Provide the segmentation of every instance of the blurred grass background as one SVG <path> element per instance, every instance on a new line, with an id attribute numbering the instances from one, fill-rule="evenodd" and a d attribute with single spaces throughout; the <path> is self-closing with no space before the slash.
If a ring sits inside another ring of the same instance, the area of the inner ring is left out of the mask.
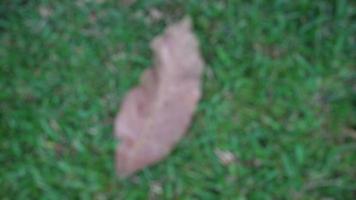
<path id="1" fill-rule="evenodd" d="M 0 199 L 250 199 L 354 199 L 356 195 L 356 137 L 355 10 L 355 2 L 344 0 L 301 0 L 297 1 L 279 0 L 220 0 L 171 0 L 139 0 L 130 5 L 114 0 L 52 0 L 1 0 L 0 8 Z M 116 142 L 112 134 L 112 121 L 126 92 L 137 83 L 140 73 L 152 64 L 149 41 L 162 31 L 165 26 L 187 15 L 192 16 L 195 31 L 200 41 L 202 53 L 207 65 L 204 75 L 203 97 L 188 134 L 169 157 L 155 166 L 147 169 L 128 180 L 118 180 L 115 174 L 113 155 Z M 235 162 L 224 166 L 216 154 L 216 150 L 230 152 L 236 157 Z"/>

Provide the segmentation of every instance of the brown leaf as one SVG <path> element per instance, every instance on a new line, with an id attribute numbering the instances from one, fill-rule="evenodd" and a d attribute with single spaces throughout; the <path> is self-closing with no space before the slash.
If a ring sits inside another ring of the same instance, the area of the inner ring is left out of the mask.
<path id="1" fill-rule="evenodd" d="M 127 176 L 145 167 L 155 163 L 167 156 L 186 131 L 189 125 L 196 106 L 201 95 L 200 84 L 200 79 L 203 67 L 203 62 L 200 55 L 197 41 L 191 30 L 191 20 L 187 18 L 178 23 L 170 26 L 166 30 L 163 35 L 156 37 L 151 44 L 154 54 L 155 61 L 154 67 L 146 70 L 141 77 L 141 84 L 128 93 L 124 100 L 120 111 L 115 121 L 115 133 L 121 142 L 118 147 L 116 155 L 117 171 L 119 176 Z"/>

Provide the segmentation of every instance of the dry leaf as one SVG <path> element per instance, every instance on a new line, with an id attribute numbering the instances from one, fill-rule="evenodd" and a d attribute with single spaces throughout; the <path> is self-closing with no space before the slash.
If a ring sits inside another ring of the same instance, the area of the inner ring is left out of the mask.
<path id="1" fill-rule="evenodd" d="M 155 8 L 150 8 L 148 12 L 149 12 L 149 18 L 154 22 L 161 20 L 163 17 L 163 13 L 159 10 Z"/>
<path id="2" fill-rule="evenodd" d="M 123 5 L 130 6 L 136 2 L 136 0 L 121 0 L 121 2 Z"/>
<path id="3" fill-rule="evenodd" d="M 200 85 L 200 79 L 203 67 L 203 63 L 199 52 L 197 40 L 191 31 L 191 21 L 187 18 L 167 28 L 164 34 L 155 38 L 151 44 L 154 54 L 155 61 L 154 67 L 147 70 L 142 75 L 140 85 L 132 90 L 125 98 L 120 111 L 115 121 L 115 133 L 121 142 L 118 147 L 116 155 L 117 171 L 119 176 L 127 176 L 147 166 L 154 164 L 169 154 L 172 149 L 181 138 L 190 124 L 191 119 L 201 94 Z"/>
<path id="4" fill-rule="evenodd" d="M 38 10 L 39 10 L 39 13 L 41 17 L 46 19 L 52 15 L 53 14 L 53 10 L 51 8 L 44 6 L 40 6 Z"/>
<path id="5" fill-rule="evenodd" d="M 149 195 L 149 199 L 161 199 L 159 198 L 158 198 L 163 192 L 162 184 L 159 182 L 155 181 L 150 183 Z"/>
<path id="6" fill-rule="evenodd" d="M 219 159 L 220 163 L 224 165 L 228 165 L 234 162 L 235 160 L 236 162 L 236 158 L 235 155 L 231 152 L 230 151 L 226 151 L 219 149 L 215 149 L 215 151 L 214 151 L 216 155 Z"/>

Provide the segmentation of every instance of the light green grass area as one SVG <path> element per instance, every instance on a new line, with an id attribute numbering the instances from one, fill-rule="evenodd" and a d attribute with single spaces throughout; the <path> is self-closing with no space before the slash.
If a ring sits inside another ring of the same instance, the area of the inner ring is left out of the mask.
<path id="1" fill-rule="evenodd" d="M 0 199 L 119 199 L 125 200 L 148 199 L 195 199 L 200 200 L 237 199 L 356 199 L 356 84 L 355 3 L 347 0 L 253 0 L 249 1 L 235 0 L 157 0 L 137 1 L 130 6 L 125 6 L 117 0 L 2 0 L 0 4 Z M 120 180 L 115 176 L 114 157 L 115 140 L 112 133 L 112 121 L 126 92 L 137 84 L 141 72 L 152 64 L 152 53 L 148 44 L 155 35 L 160 34 L 166 25 L 181 19 L 185 15 L 191 16 L 206 64 L 203 83 L 203 96 L 192 124 L 186 136 L 168 158 L 128 179 Z M 216 149 L 232 152 L 236 157 L 236 162 L 226 166 L 221 164 L 215 153 Z M 164 16 L 157 21 L 152 15 L 156 9 Z"/>

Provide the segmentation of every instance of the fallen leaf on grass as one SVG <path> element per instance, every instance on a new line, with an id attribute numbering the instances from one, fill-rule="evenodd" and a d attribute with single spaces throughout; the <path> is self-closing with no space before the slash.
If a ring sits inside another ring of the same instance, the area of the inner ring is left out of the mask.
<path id="1" fill-rule="evenodd" d="M 232 152 L 228 151 L 226 151 L 219 149 L 215 149 L 214 153 L 215 153 L 219 160 L 222 165 L 226 165 L 225 166 L 230 164 L 236 161 L 236 157 L 235 156 Z"/>
<path id="2" fill-rule="evenodd" d="M 149 9 L 149 16 L 150 20 L 155 21 L 153 22 L 160 21 L 163 17 L 163 13 L 159 10 L 155 8 L 151 8 L 153 9 Z"/>
<path id="3" fill-rule="evenodd" d="M 51 8 L 44 6 L 40 6 L 38 10 L 41 17 L 47 19 L 49 17 L 53 14 L 53 10 Z"/>
<path id="4" fill-rule="evenodd" d="M 121 2 L 123 5 L 130 6 L 136 2 L 136 0 L 121 0 Z"/>
<path id="5" fill-rule="evenodd" d="M 163 35 L 156 37 L 151 44 L 155 57 L 154 67 L 147 69 L 142 75 L 140 85 L 129 92 L 125 98 L 115 121 L 115 133 L 121 142 L 117 148 L 116 157 L 116 164 L 118 176 L 128 176 L 135 172 L 159 161 L 169 154 L 172 149 L 185 133 L 189 125 L 196 106 L 201 95 L 200 84 L 200 79 L 203 68 L 203 62 L 200 55 L 197 41 L 191 30 L 191 20 L 187 18 L 182 21 L 168 27 Z"/>
<path id="6" fill-rule="evenodd" d="M 158 199 L 158 196 L 162 194 L 163 192 L 162 184 L 161 183 L 156 181 L 157 182 L 154 182 L 150 183 L 150 187 L 149 194 L 150 198 L 148 199 Z"/>

